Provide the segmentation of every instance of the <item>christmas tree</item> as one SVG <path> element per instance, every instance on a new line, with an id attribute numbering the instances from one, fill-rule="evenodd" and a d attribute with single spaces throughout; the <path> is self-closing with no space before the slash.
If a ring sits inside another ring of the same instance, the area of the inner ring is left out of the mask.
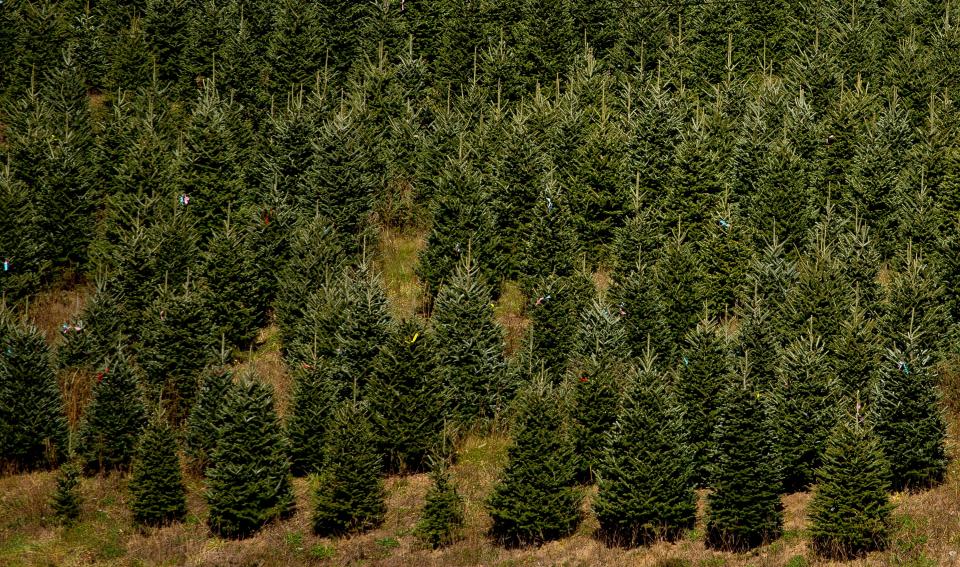
<path id="1" fill-rule="evenodd" d="M 745 368 L 740 375 L 726 378 L 733 381 L 725 386 L 720 396 L 717 423 L 711 439 L 713 445 L 710 456 L 709 479 L 713 491 L 708 495 L 706 537 L 708 547 L 732 550 L 746 550 L 777 539 L 783 530 L 783 507 L 780 497 L 782 482 L 773 439 L 770 434 L 771 421 L 766 413 L 760 394 L 748 383 Z"/>
<path id="2" fill-rule="evenodd" d="M 82 496 L 80 492 L 81 468 L 76 462 L 65 462 L 60 468 L 56 478 L 57 487 L 51 499 L 51 506 L 55 515 L 61 522 L 70 523 L 79 519 L 81 512 Z"/>
<path id="3" fill-rule="evenodd" d="M 432 483 L 426 495 L 421 517 L 416 526 L 415 533 L 420 540 L 434 549 L 449 545 L 457 540 L 464 523 L 464 499 L 459 493 L 444 460 L 437 460 L 431 469 L 430 475 Z"/>
<path id="4" fill-rule="evenodd" d="M 125 329 L 128 318 L 125 305 L 118 291 L 116 280 L 102 279 L 96 283 L 96 290 L 76 318 L 63 324 L 61 330 L 63 341 L 57 350 L 59 368 L 76 368 L 91 371 L 97 368 L 102 368 L 105 361 L 114 351 L 117 345 L 125 343 Z"/>
<path id="5" fill-rule="evenodd" d="M 255 374 L 243 377 L 235 386 L 227 390 L 219 416 L 218 439 L 206 472 L 206 499 L 210 509 L 207 522 L 214 534 L 226 538 L 244 538 L 256 533 L 268 522 L 291 515 L 294 511 L 295 501 L 289 476 L 290 470 L 286 445 L 278 418 L 275 411 L 272 392 Z"/>
<path id="6" fill-rule="evenodd" d="M 892 509 L 887 492 L 889 488 L 889 468 L 877 437 L 859 415 L 842 418 L 831 434 L 823 458 L 823 464 L 817 471 L 817 486 L 808 512 L 813 548 L 819 555 L 843 559 L 859 556 L 874 550 L 882 550 L 887 546 L 890 529 L 890 516 Z"/>
<path id="7" fill-rule="evenodd" d="M 592 506 L 600 525 L 599 535 L 608 543 L 630 547 L 660 539 L 672 541 L 693 527 L 696 514 L 696 496 L 693 489 L 693 452 L 688 444 L 682 408 L 667 388 L 667 378 L 655 369 L 652 351 L 648 351 L 639 369 L 631 373 L 617 418 L 605 440 L 602 457 L 597 465 L 598 493 Z"/>
<path id="8" fill-rule="evenodd" d="M 49 349 L 41 332 L 34 327 L 14 324 L 9 313 L 0 306 L 0 456 L 0 464 L 15 470 L 28 470 L 53 467 L 66 456 L 68 435 L 64 404 L 54 370 Z"/>
<path id="9" fill-rule="evenodd" d="M 320 536 L 336 536 L 364 532 L 377 527 L 383 523 L 386 514 L 385 491 L 382 475 L 382 457 L 376 450 L 376 439 L 371 426 L 369 411 L 363 403 L 347 401 L 337 408 L 330 423 L 325 450 L 325 464 L 320 476 L 315 495 L 315 508 L 312 519 L 314 533 Z"/>
<path id="10" fill-rule="evenodd" d="M 84 413 L 79 430 L 78 454 L 88 472 L 107 471 L 112 469 L 127 470 L 135 452 L 137 441 L 147 421 L 146 413 L 140 389 L 141 378 L 139 372 L 121 349 L 114 354 L 96 376 L 92 389 L 92 398 Z"/>
<path id="11" fill-rule="evenodd" d="M 301 367 L 294 370 L 294 382 L 291 403 L 286 425 L 286 435 L 290 445 L 291 470 L 294 475 L 303 475 L 320 472 L 324 462 L 324 447 L 327 442 L 327 433 L 331 415 L 339 400 L 340 386 L 337 382 L 338 372 L 335 360 L 317 357 L 309 362 L 301 362 Z"/>
<path id="12" fill-rule="evenodd" d="M 392 319 L 388 310 L 387 300 L 381 276 L 371 265 L 365 263 L 348 272 L 346 286 L 346 300 L 344 305 L 342 322 L 336 333 L 338 359 L 345 374 L 346 385 L 352 388 L 353 397 L 363 392 L 373 368 L 374 359 L 379 353 L 380 345 L 386 342 L 391 333 Z M 351 395 L 349 388 L 344 394 Z"/>
<path id="13" fill-rule="evenodd" d="M 185 431 L 185 451 L 194 469 L 202 473 L 209 464 L 213 452 L 220 436 L 219 428 L 225 399 L 232 386 L 232 373 L 224 367 L 211 367 L 206 370 L 201 377 L 197 398 L 190 412 Z"/>
<path id="14" fill-rule="evenodd" d="M 564 537 L 572 533 L 581 521 L 581 496 L 576 487 L 576 471 L 573 440 L 564 424 L 564 405 L 561 392 L 541 376 L 532 383 L 522 398 L 514 431 L 514 441 L 508 451 L 508 463 L 486 505 L 494 521 L 490 533 L 495 539 L 506 545 L 536 544 Z"/>
<path id="15" fill-rule="evenodd" d="M 135 523 L 146 525 L 162 525 L 184 520 L 187 512 L 186 499 L 186 489 L 183 481 L 175 433 L 162 413 L 157 411 L 144 430 L 138 443 L 132 466 L 132 473 L 129 486 L 132 497 L 131 507 Z"/>

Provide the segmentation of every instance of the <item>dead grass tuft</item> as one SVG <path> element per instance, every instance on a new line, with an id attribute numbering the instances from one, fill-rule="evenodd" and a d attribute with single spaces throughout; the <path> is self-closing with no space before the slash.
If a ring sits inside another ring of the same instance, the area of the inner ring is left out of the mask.
<path id="1" fill-rule="evenodd" d="M 89 286 L 78 286 L 69 288 L 60 288 L 42 292 L 32 299 L 27 308 L 27 316 L 30 322 L 38 328 L 44 335 L 49 345 L 57 345 L 61 338 L 60 328 L 61 324 L 78 315 L 92 294 L 93 289 Z"/>
<path id="2" fill-rule="evenodd" d="M 506 331 L 507 349 L 507 355 L 517 352 L 522 344 L 522 339 L 531 321 L 524 315 L 526 299 L 518 284 L 512 281 L 507 281 L 502 284 L 499 300 L 496 305 L 495 313 L 497 319 Z"/>
<path id="3" fill-rule="evenodd" d="M 389 299 L 393 315 L 401 319 L 407 319 L 423 312 L 425 307 L 425 299 L 422 287 L 415 273 L 419 253 L 426 246 L 426 233 L 422 231 L 404 231 L 383 226 L 380 232 L 378 268 L 381 270 L 387 295 Z"/>

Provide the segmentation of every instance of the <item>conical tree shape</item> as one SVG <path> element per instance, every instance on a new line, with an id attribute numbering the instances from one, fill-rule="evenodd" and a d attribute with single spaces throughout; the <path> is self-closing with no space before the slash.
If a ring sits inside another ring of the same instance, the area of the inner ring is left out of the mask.
<path id="1" fill-rule="evenodd" d="M 325 464 L 315 494 L 315 507 L 312 518 L 313 532 L 320 536 L 338 536 L 364 532 L 382 525 L 386 515 L 386 495 L 382 475 L 382 458 L 376 448 L 376 439 L 370 423 L 369 411 L 365 405 L 347 401 L 335 410 L 328 433 L 325 449 Z"/>
<path id="2" fill-rule="evenodd" d="M 442 377 L 450 402 L 465 424 L 477 419 L 489 419 L 501 412 L 512 395 L 504 355 L 506 345 L 503 329 L 496 320 L 489 286 L 483 281 L 474 263 L 469 258 L 459 264 L 450 281 L 441 288 L 435 301 L 431 318 Z"/>
<path id="3" fill-rule="evenodd" d="M 943 414 L 936 373 L 926 353 L 908 348 L 905 352 L 894 349 L 888 352 L 872 394 L 868 417 L 890 467 L 892 487 L 896 489 L 922 489 L 942 482 L 947 471 L 948 461 L 945 444 L 947 429 Z"/>
<path id="4" fill-rule="evenodd" d="M 369 404 L 379 445 L 386 459 L 387 471 L 418 472 L 425 469 L 429 455 L 439 450 L 443 441 L 446 410 L 445 392 L 438 368 L 438 358 L 433 334 L 417 321 L 407 321 L 396 326 L 383 344 L 374 364 L 365 398 Z"/>
<path id="5" fill-rule="evenodd" d="M 161 412 L 157 411 L 141 435 L 132 465 L 132 473 L 129 486 L 132 495 L 131 508 L 135 523 L 146 525 L 163 525 L 184 520 L 187 512 L 186 491 L 181 472 L 178 445 L 175 435 L 166 418 Z"/>
<path id="6" fill-rule="evenodd" d="M 579 474 L 582 479 L 593 479 L 602 455 L 605 438 L 616 420 L 623 388 L 623 378 L 630 364 L 630 352 L 626 345 L 625 336 L 618 313 L 602 301 L 595 300 L 581 314 L 579 334 L 568 371 L 567 380 L 572 391 L 571 424 L 579 461 Z"/>
<path id="7" fill-rule="evenodd" d="M 813 253 L 802 257 L 798 264 L 797 279 L 788 291 L 783 310 L 783 332 L 786 340 L 791 340 L 801 335 L 804 329 L 809 329 L 812 322 L 814 333 L 829 343 L 839 331 L 841 322 L 849 310 L 854 296 L 853 289 L 842 275 L 840 265 L 832 249 L 821 241 Z"/>
<path id="8" fill-rule="evenodd" d="M 204 372 L 200 382 L 197 398 L 190 412 L 185 431 L 185 450 L 195 471 L 203 472 L 209 464 L 220 435 L 219 425 L 222 421 L 222 409 L 228 392 L 232 387 L 232 373 L 223 367 L 213 367 Z"/>
<path id="9" fill-rule="evenodd" d="M 331 274 L 328 280 L 317 286 L 314 292 L 305 298 L 305 303 L 299 307 L 302 315 L 284 335 L 285 361 L 291 366 L 309 365 L 317 358 L 332 359 L 337 356 L 340 345 L 336 335 L 340 328 L 346 323 L 347 315 L 346 311 L 348 290 L 348 280 L 343 274 L 335 275 Z"/>
<path id="10" fill-rule="evenodd" d="M 324 448 L 331 415 L 339 400 L 340 388 L 336 381 L 338 372 L 334 361 L 318 357 L 308 363 L 304 362 L 300 368 L 294 370 L 294 383 L 288 418 L 286 424 L 286 435 L 290 445 L 291 470 L 294 475 L 303 475 L 320 472 L 324 462 Z"/>
<path id="11" fill-rule="evenodd" d="M 602 458 L 597 465 L 598 493 L 592 506 L 600 525 L 599 536 L 608 543 L 630 547 L 659 539 L 674 540 L 688 529 L 692 529 L 696 515 L 696 495 L 693 489 L 693 454 L 688 444 L 682 408 L 666 388 L 666 377 L 654 369 L 654 359 L 649 351 L 638 369 L 629 376 L 626 390 L 617 419 L 606 438 Z"/>
<path id="12" fill-rule="evenodd" d="M 554 383 L 559 382 L 564 375 L 577 338 L 577 317 L 595 294 L 593 280 L 586 274 L 579 272 L 569 277 L 548 276 L 542 279 L 534 288 L 527 307 L 531 321 L 525 350 L 522 354 L 523 361 L 528 367 L 529 376 L 533 377 L 543 370 Z"/>
<path id="13" fill-rule="evenodd" d="M 661 343 L 667 339 L 667 329 L 664 319 L 664 301 L 656 284 L 654 269 L 650 266 L 638 264 L 634 270 L 616 279 L 614 289 L 611 291 L 620 313 L 621 321 L 626 337 L 626 344 L 633 353 L 641 352 L 647 345 L 648 338 L 656 338 L 657 343 L 652 345 L 657 354 L 665 357 L 668 353 L 662 349 L 670 347 Z"/>
<path id="14" fill-rule="evenodd" d="M 498 541 L 506 545 L 536 544 L 565 537 L 573 532 L 581 521 L 581 496 L 576 487 L 576 472 L 573 441 L 564 425 L 563 404 L 560 391 L 541 376 L 524 393 L 514 431 L 514 441 L 508 451 L 508 463 L 486 504 L 493 521 L 490 533 Z"/>
<path id="15" fill-rule="evenodd" d="M 243 538 L 254 534 L 270 521 L 289 516 L 294 510 L 295 502 L 289 475 L 290 471 L 286 445 L 274 407 L 272 392 L 254 375 L 244 377 L 233 387 L 227 390 L 221 411 L 218 431 L 219 437 L 206 473 L 206 498 L 210 511 L 207 522 L 214 534 L 226 538 Z"/>
<path id="16" fill-rule="evenodd" d="M 881 368 L 883 357 L 883 346 L 880 339 L 877 320 L 871 317 L 858 299 L 854 301 L 849 314 L 841 324 L 840 332 L 829 346 L 828 361 L 836 378 L 835 386 L 839 395 L 852 402 L 858 396 L 863 400 L 868 399 Z"/>
<path id="17" fill-rule="evenodd" d="M 346 300 L 343 309 L 344 318 L 336 333 L 338 361 L 346 374 L 345 378 L 353 390 L 344 392 L 346 396 L 362 394 L 373 369 L 373 362 L 379 352 L 380 347 L 387 339 L 391 332 L 392 319 L 388 309 L 388 304 L 381 275 L 370 264 L 362 264 L 347 275 Z"/>
<path id="18" fill-rule="evenodd" d="M 884 340 L 900 350 L 908 350 L 907 338 L 909 334 L 911 343 L 910 347 L 937 353 L 944 347 L 945 332 L 950 326 L 945 302 L 944 289 L 939 274 L 934 267 L 909 244 L 899 259 L 899 266 L 891 281 L 888 291 L 888 299 L 881 317 L 881 327 Z"/>
<path id="19" fill-rule="evenodd" d="M 713 445 L 709 469 L 710 483 L 713 489 L 707 499 L 706 541 L 709 547 L 732 550 L 746 550 L 777 539 L 783 530 L 783 506 L 780 497 L 782 483 L 773 440 L 769 433 L 770 420 L 766 413 L 760 394 L 747 384 L 745 376 L 733 375 L 721 395 L 717 424 L 712 437 Z"/>
<path id="20" fill-rule="evenodd" d="M 774 314 L 759 293 L 755 293 L 753 297 L 743 302 L 738 314 L 740 325 L 735 348 L 736 355 L 750 359 L 752 381 L 761 392 L 770 392 L 776 388 L 776 377 L 775 372 L 778 361 L 778 353 L 781 346 L 781 337 L 776 326 L 777 321 Z"/>
<path id="21" fill-rule="evenodd" d="M 415 533 L 420 540 L 434 549 L 449 545 L 457 540 L 464 523 L 464 499 L 459 493 L 450 473 L 445 464 L 442 460 L 438 460 L 433 466 L 430 474 L 432 483 L 426 495 L 421 517 L 416 526 Z"/>
<path id="22" fill-rule="evenodd" d="M 51 506 L 55 515 L 61 522 L 70 523 L 79 519 L 81 512 L 82 497 L 79 490 L 82 470 L 78 464 L 73 462 L 65 462 L 60 468 L 56 478 L 57 487 L 51 499 Z"/>
<path id="23" fill-rule="evenodd" d="M 68 435 L 64 404 L 54 370 L 49 349 L 41 332 L 35 328 L 14 324 L 9 314 L 0 306 L 0 456 L 0 465 L 17 470 L 28 470 L 53 467 L 66 456 Z"/>
<path id="24" fill-rule="evenodd" d="M 827 438 L 836 422 L 834 408 L 836 403 L 833 395 L 835 375 L 821 342 L 814 336 L 800 337 L 780 350 L 776 371 L 775 387 L 771 390 L 769 408 L 772 420 L 772 428 L 783 470 L 784 488 L 787 492 L 800 491 L 814 481 L 814 471 L 819 466 Z"/>
<path id="25" fill-rule="evenodd" d="M 142 399 L 137 371 L 124 352 L 118 350 L 97 375 L 92 392 L 92 398 L 85 411 L 79 431 L 78 454 L 88 472 L 105 471 L 113 469 L 126 470 L 134 455 L 137 441 L 147 421 L 146 411 Z"/>
<path id="26" fill-rule="evenodd" d="M 848 416 L 840 420 L 829 438 L 822 465 L 817 471 L 817 485 L 808 512 L 809 529 L 814 550 L 821 556 L 845 559 L 862 555 L 870 551 L 886 549 L 890 532 L 890 517 L 892 509 L 887 492 L 889 488 L 889 467 L 877 438 L 859 416 Z"/>
<path id="27" fill-rule="evenodd" d="M 38 286 L 51 266 L 52 259 L 43 237 L 42 220 L 29 186 L 16 180 L 12 175 L 9 164 L 0 169 L 0 261 L 7 261 L 7 267 L 0 275 L 0 292 L 10 301 L 16 300 L 29 293 Z"/>
<path id="28" fill-rule="evenodd" d="M 685 234 L 678 226 L 664 248 L 654 268 L 654 274 L 656 285 L 663 302 L 663 319 L 667 327 L 667 334 L 661 342 L 666 362 L 672 362 L 680 356 L 680 352 L 683 348 L 685 335 L 695 327 L 703 313 L 703 300 L 701 296 L 703 272 L 692 245 L 687 242 Z"/>
<path id="29" fill-rule="evenodd" d="M 527 291 L 531 291 L 536 282 L 545 277 L 554 276 L 565 277 L 573 275 L 576 269 L 576 259 L 579 252 L 579 243 L 573 228 L 568 206 L 558 188 L 553 183 L 549 183 L 544 191 L 542 200 L 535 205 L 536 214 L 530 227 L 522 262 L 523 284 Z"/>
<path id="30" fill-rule="evenodd" d="M 713 432 L 719 418 L 720 406 L 720 395 L 728 381 L 729 357 L 726 344 L 715 324 L 705 321 L 688 335 L 677 371 L 676 381 L 673 388 L 678 401 L 685 410 L 685 422 L 688 432 L 688 441 L 694 454 L 694 480 L 699 486 L 707 485 L 707 469 L 713 445 Z"/>

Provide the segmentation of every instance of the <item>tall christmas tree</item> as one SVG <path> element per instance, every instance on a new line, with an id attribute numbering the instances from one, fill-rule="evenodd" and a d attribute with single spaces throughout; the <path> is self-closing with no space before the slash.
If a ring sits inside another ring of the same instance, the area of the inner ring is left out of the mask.
<path id="1" fill-rule="evenodd" d="M 222 416 L 224 401 L 232 386 L 232 373 L 223 367 L 211 367 L 204 372 L 201 378 L 197 397 L 188 417 L 185 433 L 185 451 L 191 462 L 192 467 L 199 472 L 204 472 L 209 463 L 220 436 L 219 425 L 223 420 Z"/>
<path id="2" fill-rule="evenodd" d="M 135 523 L 147 525 L 162 525 L 183 520 L 187 514 L 186 491 L 182 476 L 175 433 L 162 413 L 157 411 L 141 435 L 132 464 L 132 473 L 129 487 L 132 495 L 131 507 Z"/>
<path id="3" fill-rule="evenodd" d="M 335 536 L 364 532 L 382 525 L 386 514 L 386 495 L 382 475 L 382 457 L 376 449 L 376 438 L 371 426 L 369 411 L 364 404 L 348 400 L 335 410 L 328 433 L 325 449 L 325 464 L 320 476 L 315 495 L 315 509 L 312 517 L 313 533 L 322 536 Z"/>
<path id="4" fill-rule="evenodd" d="M 600 525 L 600 537 L 612 544 L 627 546 L 649 543 L 656 539 L 674 540 L 693 526 L 696 514 L 696 496 L 693 489 L 693 453 L 687 441 L 682 408 L 667 388 L 665 376 L 655 369 L 652 352 L 648 351 L 639 368 L 629 376 L 626 391 L 616 421 L 605 440 L 602 457 L 597 465 L 598 493 L 592 506 Z"/>
<path id="5" fill-rule="evenodd" d="M 341 388 L 337 381 L 339 373 L 334 359 L 316 357 L 308 362 L 302 362 L 301 367 L 294 370 L 294 382 L 290 408 L 286 423 L 286 436 L 290 444 L 291 471 L 295 475 L 303 475 L 320 472 L 324 462 L 324 447 L 327 442 L 327 432 L 332 413 L 338 402 Z"/>
<path id="6" fill-rule="evenodd" d="M 14 324 L 10 314 L 0 308 L 0 456 L 0 465 L 17 470 L 25 470 L 53 467 L 67 456 L 67 425 L 63 401 L 54 370 L 49 349 L 41 332 L 35 328 Z"/>
<path id="7" fill-rule="evenodd" d="M 336 333 L 338 359 L 345 374 L 345 379 L 353 390 L 351 395 L 356 396 L 363 392 L 373 369 L 373 362 L 379 351 L 380 347 L 390 335 L 393 321 L 388 310 L 387 299 L 380 274 L 370 264 L 362 264 L 350 272 L 348 276 L 343 320 Z M 351 392 L 343 392 L 349 397 Z"/>
<path id="8" fill-rule="evenodd" d="M 290 471 L 286 445 L 274 406 L 272 391 L 259 381 L 259 376 L 244 376 L 240 382 L 226 392 L 220 414 L 217 442 L 206 474 L 207 486 L 206 497 L 210 510 L 207 522 L 213 533 L 226 538 L 243 538 L 252 535 L 270 521 L 286 517 L 294 512 L 295 502 L 289 475 Z"/>
<path id="9" fill-rule="evenodd" d="M 564 424 L 563 405 L 560 391 L 541 376 L 524 393 L 514 431 L 514 440 L 508 452 L 508 464 L 486 505 L 494 521 L 490 532 L 495 539 L 506 545 L 536 544 L 564 537 L 573 532 L 581 521 L 581 496 L 576 487 L 576 472 L 573 441 Z"/>

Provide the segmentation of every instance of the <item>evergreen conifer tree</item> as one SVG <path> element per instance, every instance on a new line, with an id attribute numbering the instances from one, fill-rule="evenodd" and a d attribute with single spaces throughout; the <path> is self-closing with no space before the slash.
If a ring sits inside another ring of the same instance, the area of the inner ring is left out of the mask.
<path id="1" fill-rule="evenodd" d="M 594 283 L 588 274 L 578 272 L 568 277 L 546 276 L 534 288 L 527 307 L 531 321 L 521 361 L 528 366 L 528 377 L 532 377 L 544 371 L 554 383 L 560 382 L 566 370 L 577 336 L 577 318 L 595 294 Z"/>
<path id="2" fill-rule="evenodd" d="M 808 514 L 813 548 L 821 556 L 840 558 L 851 558 L 886 547 L 890 531 L 890 516 L 892 509 L 889 499 L 889 467 L 877 438 L 860 415 L 844 417 L 833 430 L 827 444 L 823 464 L 817 471 L 817 483 Z"/>
<path id="3" fill-rule="evenodd" d="M 713 222 L 706 230 L 706 237 L 698 246 L 699 264 L 703 266 L 704 277 L 701 282 L 702 290 L 701 295 L 710 312 L 719 314 L 732 312 L 736 306 L 737 301 L 745 295 L 747 282 L 745 274 L 750 262 L 752 251 L 749 243 L 750 237 L 730 205 L 724 201 L 713 214 Z"/>
<path id="4" fill-rule="evenodd" d="M 207 522 L 213 533 L 226 538 L 243 538 L 252 535 L 270 521 L 287 517 L 294 512 L 295 502 L 289 475 L 290 471 L 286 445 L 274 406 L 272 393 L 267 386 L 259 382 L 259 376 L 244 376 L 240 382 L 227 390 L 219 415 L 218 438 L 206 474 L 207 486 L 206 497 L 210 510 Z"/>
<path id="5" fill-rule="evenodd" d="M 720 396 L 717 424 L 713 432 L 711 458 L 709 469 L 710 484 L 714 490 L 707 497 L 707 513 L 706 540 L 710 547 L 734 550 L 749 549 L 777 539 L 783 530 L 783 506 L 780 497 L 782 483 L 774 442 L 769 433 L 770 421 L 759 395 L 748 383 L 745 368 L 743 377 L 734 375 Z"/>
<path id="6" fill-rule="evenodd" d="M 266 322 L 266 307 L 262 291 L 259 287 L 260 280 L 258 259 L 254 256 L 248 240 L 228 218 L 223 228 L 215 233 L 209 241 L 204 257 L 203 271 L 207 294 L 205 310 L 209 316 L 214 336 L 224 336 L 228 343 L 244 349 L 254 341 L 259 330 Z"/>
<path id="7" fill-rule="evenodd" d="M 886 343 L 902 350 L 908 350 L 907 335 L 911 335 L 912 347 L 938 354 L 943 347 L 949 326 L 949 320 L 945 305 L 944 288 L 935 267 L 930 265 L 924 257 L 909 244 L 898 259 L 898 265 L 887 292 L 887 301 L 881 317 L 882 334 Z"/>
<path id="8" fill-rule="evenodd" d="M 940 483 L 946 474 L 948 459 L 945 445 L 946 429 L 935 371 L 927 354 L 908 343 L 907 351 L 890 350 L 881 368 L 880 377 L 875 386 L 868 411 L 868 418 L 890 466 L 892 489 L 921 489 Z"/>
<path id="9" fill-rule="evenodd" d="M 671 346 L 662 344 L 667 336 L 667 329 L 663 318 L 664 301 L 656 284 L 655 274 L 653 266 L 637 264 L 636 269 L 617 278 L 612 294 L 619 310 L 627 346 L 634 353 L 641 352 L 648 342 L 648 338 L 656 338 L 657 342 L 652 347 L 659 356 L 667 356 L 666 348 Z"/>
<path id="10" fill-rule="evenodd" d="M 346 298 L 341 325 L 336 332 L 337 354 L 341 367 L 344 370 L 347 390 L 343 393 L 346 397 L 361 395 L 365 390 L 366 384 L 373 370 L 373 364 L 382 344 L 386 343 L 392 331 L 393 320 L 388 309 L 388 304 L 381 276 L 375 268 L 368 264 L 362 264 L 347 274 Z"/>
<path id="11" fill-rule="evenodd" d="M 777 382 L 775 373 L 778 362 L 778 356 L 781 345 L 781 337 L 776 326 L 776 316 L 757 289 L 752 299 L 744 300 L 738 312 L 740 326 L 737 336 L 735 350 L 736 356 L 748 358 L 750 362 L 752 382 L 760 392 L 770 392 L 776 388 Z"/>
<path id="12" fill-rule="evenodd" d="M 443 382 L 450 403 L 465 424 L 477 419 L 489 419 L 501 412 L 512 395 L 504 354 L 506 346 L 503 329 L 496 320 L 492 301 L 492 291 L 479 274 L 475 263 L 468 257 L 459 264 L 450 281 L 441 288 L 434 303 L 431 319 Z"/>
<path id="13" fill-rule="evenodd" d="M 79 519 L 81 512 L 82 496 L 80 492 L 81 468 L 77 463 L 68 461 L 61 465 L 56 478 L 57 487 L 51 499 L 51 506 L 55 515 L 61 522 L 70 523 Z"/>
<path id="14" fill-rule="evenodd" d="M 523 396 L 514 431 L 514 441 L 508 451 L 508 464 L 486 505 L 493 520 L 490 532 L 495 539 L 506 545 L 536 544 L 564 537 L 573 532 L 581 521 L 581 496 L 576 487 L 576 468 L 574 462 L 574 443 L 565 426 L 562 393 L 541 376 L 533 382 Z"/>
<path id="15" fill-rule="evenodd" d="M 137 369 L 122 350 L 118 350 L 107 362 L 98 374 L 92 389 L 92 398 L 84 413 L 79 431 L 78 455 L 88 472 L 107 471 L 114 469 L 127 470 L 134 455 L 137 441 L 147 421 L 146 410 L 144 406 L 140 389 L 141 378 Z"/>
<path id="16" fill-rule="evenodd" d="M 840 331 L 828 348 L 828 362 L 836 379 L 837 395 L 850 401 L 856 399 L 858 395 L 861 400 L 867 400 L 878 377 L 883 358 L 883 347 L 879 334 L 878 322 L 868 314 L 866 309 L 861 306 L 862 300 L 855 300 L 847 317 L 842 321 Z"/>
<path id="17" fill-rule="evenodd" d="M 221 416 L 225 399 L 232 386 L 232 373 L 225 368 L 216 366 L 206 369 L 200 381 L 197 398 L 190 412 L 185 429 L 185 451 L 194 469 L 200 472 L 206 471 L 220 435 L 219 426 L 223 419 Z"/>
<path id="18" fill-rule="evenodd" d="M 386 495 L 382 475 L 382 458 L 375 447 L 377 442 L 371 425 L 369 411 L 363 403 L 346 401 L 335 410 L 328 433 L 325 449 L 325 464 L 320 476 L 315 495 L 315 507 L 312 519 L 314 533 L 321 536 L 333 536 L 364 532 L 382 525 L 386 515 Z"/>
<path id="19" fill-rule="evenodd" d="M 14 324 L 10 314 L 0 310 L 0 456 L 0 465 L 17 470 L 28 470 L 53 467 L 67 455 L 67 425 L 63 401 L 52 362 L 49 349 L 41 332 L 34 327 Z"/>
<path id="20" fill-rule="evenodd" d="M 324 461 L 324 448 L 327 441 L 326 436 L 332 413 L 339 401 L 340 385 L 336 382 L 338 373 L 334 359 L 316 357 L 309 362 L 302 363 L 301 368 L 294 370 L 294 382 L 291 403 L 286 425 L 286 435 L 290 445 L 291 470 L 295 476 L 321 472 Z"/>
<path id="21" fill-rule="evenodd" d="M 57 351 L 59 368 L 80 368 L 91 371 L 102 366 L 106 359 L 119 344 L 125 343 L 124 331 L 128 317 L 125 312 L 125 306 L 117 289 L 117 282 L 113 279 L 102 279 L 97 282 L 94 294 L 86 303 L 77 318 L 70 321 L 61 327 L 63 339 Z"/>
<path id="22" fill-rule="evenodd" d="M 145 525 L 162 525 L 183 520 L 187 514 L 186 491 L 181 472 L 178 445 L 174 432 L 161 412 L 157 411 L 148 424 L 141 435 L 132 464 L 132 473 L 129 487 L 132 495 L 131 507 L 135 523 Z"/>
<path id="23" fill-rule="evenodd" d="M 534 206 L 536 214 L 530 227 L 522 262 L 522 284 L 527 292 L 532 291 L 532 286 L 542 278 L 549 276 L 567 277 L 573 275 L 576 269 L 576 258 L 580 250 L 578 241 L 572 223 L 569 207 L 559 189 L 556 185 L 549 182 L 543 193 L 543 199 Z"/>
<path id="24" fill-rule="evenodd" d="M 459 493 L 451 474 L 443 461 L 439 459 L 433 466 L 430 474 L 432 483 L 426 495 L 421 517 L 417 525 L 415 532 L 419 539 L 434 549 L 440 548 L 452 544 L 460 535 L 460 531 L 464 524 L 464 499 Z"/>
<path id="25" fill-rule="evenodd" d="M 6 269 L 0 273 L 0 293 L 10 301 L 15 301 L 35 290 L 51 268 L 52 260 L 42 232 L 40 213 L 37 208 L 36 198 L 32 196 L 28 186 L 13 177 L 9 163 L 0 170 L 0 256 L 6 263 Z"/>
<path id="26" fill-rule="evenodd" d="M 694 328 L 702 314 L 703 304 L 701 294 L 703 273 L 693 248 L 686 240 L 686 236 L 679 226 L 664 247 L 661 255 L 654 267 L 654 274 L 656 285 L 663 302 L 663 319 L 667 328 L 665 336 L 661 343 L 668 362 L 672 362 L 678 357 L 683 346 L 685 335 Z"/>
<path id="27" fill-rule="evenodd" d="M 693 454 L 687 440 L 682 408 L 667 388 L 665 377 L 655 369 L 652 352 L 648 351 L 639 368 L 629 375 L 625 394 L 615 423 L 606 437 L 602 457 L 597 466 L 598 494 L 592 506 L 600 525 L 599 536 L 610 543 L 629 547 L 659 539 L 674 540 L 693 526 L 696 514 L 696 496 L 693 489 Z"/>

